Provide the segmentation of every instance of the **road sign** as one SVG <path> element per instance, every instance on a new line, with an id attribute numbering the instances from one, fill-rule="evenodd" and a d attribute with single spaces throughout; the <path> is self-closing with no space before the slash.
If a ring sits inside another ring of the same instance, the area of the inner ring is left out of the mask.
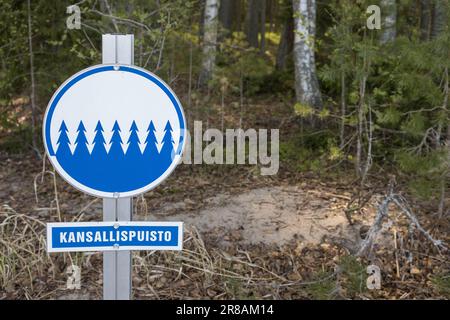
<path id="1" fill-rule="evenodd" d="M 86 222 L 64 223 L 47 223 L 47 252 L 101 251 L 140 250 L 182 250 L 182 240 L 183 226 L 182 222 L 143 222 L 121 221 L 109 222 Z"/>
<path id="2" fill-rule="evenodd" d="M 47 252 L 89 251 L 103 251 L 103 296 L 105 300 L 131 299 L 131 250 L 182 250 L 182 222 L 132 222 L 132 196 L 148 191 L 168 177 L 181 159 L 186 137 L 185 119 L 181 105 L 173 92 L 161 79 L 146 70 L 133 66 L 134 46 L 134 35 L 107 34 L 102 36 L 102 64 L 85 69 L 69 78 L 55 93 L 49 103 L 44 118 L 43 131 L 45 148 L 50 161 L 61 176 L 76 188 L 95 196 L 103 197 L 103 222 L 75 223 L 47 223 Z"/>
<path id="3" fill-rule="evenodd" d="M 128 197 L 143 193 L 153 188 L 169 176 L 181 159 L 186 136 L 185 118 L 180 102 L 167 84 L 149 71 L 130 65 L 113 64 L 107 65 L 103 64 L 84 69 L 66 80 L 55 93 L 49 103 L 44 118 L 43 132 L 46 151 L 52 164 L 63 178 L 75 187 L 92 195 L 111 198 Z"/>

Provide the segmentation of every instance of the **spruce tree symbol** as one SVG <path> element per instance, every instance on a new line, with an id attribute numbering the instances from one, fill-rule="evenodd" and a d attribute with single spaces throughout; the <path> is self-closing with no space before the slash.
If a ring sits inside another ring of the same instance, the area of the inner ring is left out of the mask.
<path id="1" fill-rule="evenodd" d="M 114 159 L 118 159 L 124 155 L 122 147 L 121 148 L 122 140 L 120 134 L 121 130 L 117 121 L 118 120 L 116 120 L 112 129 L 113 134 L 112 135 L 110 142 L 111 146 L 108 155 L 109 161 L 114 161 Z"/>
<path id="2" fill-rule="evenodd" d="M 70 147 L 70 141 L 67 134 L 68 130 L 64 120 L 63 120 L 59 129 L 59 136 L 57 141 L 58 145 L 58 148 L 56 154 L 57 158 L 61 160 L 67 159 L 72 156 L 72 154 L 69 145 Z"/>
<path id="3" fill-rule="evenodd" d="M 84 157 L 82 158 L 89 156 L 89 152 L 87 146 L 88 142 L 86 136 L 86 130 L 82 121 L 81 120 L 77 129 L 77 137 L 75 143 L 76 143 L 76 147 L 75 151 L 74 156 L 79 157 Z"/>
<path id="4" fill-rule="evenodd" d="M 152 120 L 150 123 L 147 129 L 148 134 L 147 135 L 145 142 L 146 142 L 146 146 L 144 150 L 144 157 L 148 159 L 149 157 L 155 159 L 159 153 L 157 147 L 157 139 L 155 134 L 156 130 Z"/>
<path id="5" fill-rule="evenodd" d="M 172 134 L 173 130 L 171 126 L 169 121 L 168 120 L 164 129 L 164 135 L 162 140 L 163 144 L 160 154 L 162 160 L 163 160 L 164 164 L 170 164 L 172 161 L 174 150 L 174 142 Z"/>
<path id="6" fill-rule="evenodd" d="M 95 131 L 95 134 L 93 142 L 94 142 L 94 146 L 92 152 L 92 158 L 96 159 L 100 159 L 105 157 L 106 155 L 105 140 L 103 135 L 103 131 L 104 131 L 100 121 L 98 121 L 94 131 Z"/>
<path id="7" fill-rule="evenodd" d="M 126 153 L 126 157 L 129 159 L 139 157 L 141 156 L 141 153 L 139 145 L 140 143 L 139 138 L 137 132 L 138 132 L 138 128 L 135 121 L 133 121 L 131 126 L 130 129 L 130 135 L 128 141 L 129 145 Z"/>

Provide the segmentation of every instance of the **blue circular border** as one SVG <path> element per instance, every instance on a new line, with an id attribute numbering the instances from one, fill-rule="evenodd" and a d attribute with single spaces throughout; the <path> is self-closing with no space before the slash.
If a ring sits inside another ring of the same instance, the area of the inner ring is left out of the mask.
<path id="1" fill-rule="evenodd" d="M 179 119 L 180 127 L 180 142 L 178 147 L 177 154 L 181 155 L 183 143 L 182 139 L 184 139 L 185 131 L 185 126 L 183 113 L 177 99 L 163 82 L 147 72 L 128 66 L 102 66 L 95 68 L 89 70 L 80 74 L 71 80 L 61 88 L 49 107 L 48 110 L 45 121 L 45 138 L 47 150 L 50 156 L 56 156 L 51 142 L 50 131 L 51 119 L 58 103 L 64 94 L 75 84 L 79 81 L 89 76 L 100 72 L 111 71 L 123 71 L 133 73 L 141 76 L 151 81 L 164 91 L 170 99 L 176 110 Z"/>

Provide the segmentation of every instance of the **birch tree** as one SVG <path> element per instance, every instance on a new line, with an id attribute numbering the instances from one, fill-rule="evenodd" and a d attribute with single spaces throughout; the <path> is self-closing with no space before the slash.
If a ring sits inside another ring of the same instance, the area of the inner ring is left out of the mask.
<path id="1" fill-rule="evenodd" d="M 380 40 L 381 44 L 385 44 L 394 41 L 396 37 L 397 10 L 396 0 L 381 0 L 382 11 L 382 15 L 383 19 L 382 28 L 381 38 Z"/>
<path id="2" fill-rule="evenodd" d="M 315 55 L 314 51 L 315 47 L 316 13 L 316 0 L 293 0 L 294 24 L 294 30 L 295 34 L 294 43 L 295 83 L 296 94 L 297 100 L 300 104 L 318 108 L 322 107 L 322 101 L 317 76 L 315 62 Z"/>
<path id="3" fill-rule="evenodd" d="M 202 70 L 200 74 L 200 85 L 205 85 L 212 77 L 215 65 L 216 47 L 218 28 L 218 20 L 219 4 L 220 0 L 206 0 L 205 8 L 204 21 L 203 48 Z"/>
<path id="4" fill-rule="evenodd" d="M 435 38 L 438 36 L 446 29 L 447 25 L 447 16 L 448 4 L 448 0 L 435 0 L 434 5 L 433 12 L 432 17 L 433 15 L 433 20 L 431 28 L 431 38 Z"/>

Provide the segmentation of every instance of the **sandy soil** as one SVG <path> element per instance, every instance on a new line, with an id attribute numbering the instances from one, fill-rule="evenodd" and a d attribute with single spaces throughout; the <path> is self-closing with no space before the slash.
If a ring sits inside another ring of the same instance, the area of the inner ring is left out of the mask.
<path id="1" fill-rule="evenodd" d="M 184 208 L 190 203 L 178 202 L 167 204 L 151 215 L 134 217 L 135 219 L 184 221 L 186 227 L 195 227 L 201 232 L 217 232 L 223 240 L 222 244 L 227 245 L 231 237 L 243 244 L 274 244 L 283 245 L 296 238 L 303 245 L 316 245 L 326 242 L 336 242 L 354 247 L 361 241 L 360 232 L 361 225 L 370 224 L 374 214 L 373 207 L 370 207 L 364 215 L 364 222 L 362 218 L 351 226 L 343 213 L 347 202 L 346 195 L 327 194 L 317 190 L 309 190 L 306 186 L 284 186 L 266 187 L 250 190 L 238 195 L 232 195 L 222 194 L 206 199 L 206 207 L 193 212 L 183 213 Z"/>

